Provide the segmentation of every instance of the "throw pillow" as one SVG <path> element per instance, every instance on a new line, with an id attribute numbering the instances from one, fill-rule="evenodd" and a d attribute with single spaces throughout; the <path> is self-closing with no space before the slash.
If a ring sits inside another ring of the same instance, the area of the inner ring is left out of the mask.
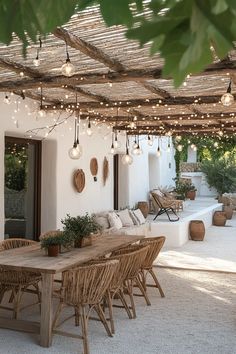
<path id="1" fill-rule="evenodd" d="M 108 218 L 104 216 L 95 216 L 95 218 L 94 218 L 98 225 L 99 224 L 101 226 L 102 230 L 105 230 L 109 228 L 110 226 L 109 221 L 108 223 Z"/>
<path id="2" fill-rule="evenodd" d="M 138 220 L 139 220 L 140 224 L 144 224 L 145 223 L 145 219 L 140 209 L 136 209 L 135 211 L 134 209 L 134 213 Z"/>
<path id="3" fill-rule="evenodd" d="M 135 225 L 134 224 L 132 218 L 130 216 L 128 209 L 123 209 L 125 210 L 122 210 L 117 213 L 120 218 L 121 221 L 123 226 L 126 227 Z"/>
<path id="4" fill-rule="evenodd" d="M 110 226 L 115 228 L 118 229 L 122 228 L 122 224 L 121 220 L 118 215 L 114 212 L 109 212 L 108 215 L 108 220 L 110 224 Z"/>
<path id="5" fill-rule="evenodd" d="M 134 210 L 129 210 L 129 213 L 132 219 L 134 225 L 140 225 L 140 223 L 135 214 L 134 215 Z"/>

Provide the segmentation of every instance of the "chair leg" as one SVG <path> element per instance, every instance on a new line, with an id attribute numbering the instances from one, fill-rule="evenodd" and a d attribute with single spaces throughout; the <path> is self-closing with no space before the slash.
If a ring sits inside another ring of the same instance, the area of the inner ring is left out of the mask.
<path id="1" fill-rule="evenodd" d="M 22 290 L 20 286 L 18 289 L 14 289 L 13 292 L 14 292 L 13 307 L 13 317 L 14 319 L 18 319 L 19 314 L 20 310 L 20 303 L 22 296 Z"/>
<path id="2" fill-rule="evenodd" d="M 130 298 L 131 307 L 133 314 L 133 318 L 136 318 L 136 312 L 134 300 L 133 293 L 133 282 L 134 281 L 130 280 L 129 279 L 127 288 L 128 290 L 128 294 Z"/>
<path id="3" fill-rule="evenodd" d="M 133 316 L 126 301 L 124 294 L 122 290 L 121 289 L 118 293 L 117 291 L 117 294 L 121 301 L 128 315 L 129 319 L 132 319 L 133 317 Z"/>
<path id="4" fill-rule="evenodd" d="M 136 281 L 137 285 L 140 290 L 142 294 L 145 299 L 147 305 L 150 306 L 151 304 L 151 303 L 148 297 L 146 290 L 144 289 L 142 284 L 139 278 L 140 277 L 136 277 Z"/>
<path id="5" fill-rule="evenodd" d="M 107 294 L 107 302 L 109 314 L 110 325 L 111 329 L 111 333 L 114 334 L 115 332 L 114 319 L 113 315 L 113 311 L 112 300 L 110 291 L 108 291 Z"/>
<path id="6" fill-rule="evenodd" d="M 79 307 L 76 307 L 74 308 L 75 312 L 75 326 L 79 326 L 80 324 L 80 312 Z"/>
<path id="7" fill-rule="evenodd" d="M 156 285 L 156 286 L 158 289 L 160 293 L 161 297 L 165 297 L 165 295 L 161 287 L 155 274 L 153 270 L 151 269 L 150 268 L 149 272 L 151 275 Z"/>
<path id="8" fill-rule="evenodd" d="M 64 307 L 64 305 L 62 301 L 60 301 L 57 308 L 54 318 L 52 325 L 52 329 L 55 329 L 57 325 L 57 322 L 58 320 L 63 307 Z"/>
<path id="9" fill-rule="evenodd" d="M 89 348 L 87 332 L 88 332 L 88 319 L 86 315 L 86 311 L 85 306 L 81 306 L 81 326 L 83 341 L 83 345 L 84 353 L 82 354 L 89 354 Z"/>
<path id="10" fill-rule="evenodd" d="M 100 319 L 104 326 L 104 328 L 105 328 L 108 335 L 108 336 L 112 337 L 113 336 L 111 331 L 109 327 L 103 311 L 101 304 L 99 304 L 95 306 L 95 309 Z"/>

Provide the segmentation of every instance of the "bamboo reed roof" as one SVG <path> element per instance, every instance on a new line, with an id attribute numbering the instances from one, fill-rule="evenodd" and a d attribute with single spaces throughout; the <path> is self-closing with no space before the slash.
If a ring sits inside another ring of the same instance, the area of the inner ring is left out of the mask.
<path id="1" fill-rule="evenodd" d="M 226 92 L 231 77 L 233 83 L 232 87 L 234 92 L 236 60 L 236 51 L 231 51 L 224 60 L 215 59 L 214 63 L 201 74 L 189 77 L 178 90 L 173 87 L 172 80 L 161 78 L 161 71 L 163 64 L 163 60 L 159 55 L 149 56 L 149 44 L 141 48 L 136 41 L 127 40 L 125 36 L 125 29 L 121 26 L 106 27 L 97 8 L 93 7 L 73 16 L 69 22 L 62 28 L 58 28 L 42 40 L 43 44 L 39 53 L 40 63 L 39 68 L 33 65 L 38 46 L 32 43 L 28 48 L 26 59 L 22 54 L 22 45 L 16 37 L 9 46 L 0 45 L 0 92 L 13 92 L 21 96 L 23 91 L 25 96 L 40 102 L 41 96 L 40 89 L 42 86 L 44 101 L 43 99 L 44 110 L 80 110 L 83 118 L 89 115 L 98 122 L 109 122 L 114 125 L 114 129 L 128 130 L 130 134 L 137 134 L 145 132 L 156 134 L 171 132 L 178 135 L 190 133 L 209 134 L 222 130 L 229 134 L 236 134 L 236 121 L 234 116 L 236 109 L 236 102 L 227 108 L 220 103 L 221 95 Z M 61 74 L 61 67 L 66 58 L 65 43 L 67 41 L 70 58 L 76 69 L 76 73 L 71 77 L 66 77 Z M 78 104 L 76 106 L 76 95 Z"/>

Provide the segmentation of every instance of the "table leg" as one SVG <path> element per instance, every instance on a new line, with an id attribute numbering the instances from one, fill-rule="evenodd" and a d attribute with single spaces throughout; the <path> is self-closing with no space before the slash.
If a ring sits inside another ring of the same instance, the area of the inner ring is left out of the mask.
<path id="1" fill-rule="evenodd" d="M 52 315 L 53 311 L 52 306 L 52 298 L 53 278 L 54 278 L 53 274 L 47 273 L 43 273 L 42 276 L 42 283 L 41 304 L 41 309 L 40 330 L 40 345 L 44 347 L 49 347 L 51 346 L 52 338 Z"/>

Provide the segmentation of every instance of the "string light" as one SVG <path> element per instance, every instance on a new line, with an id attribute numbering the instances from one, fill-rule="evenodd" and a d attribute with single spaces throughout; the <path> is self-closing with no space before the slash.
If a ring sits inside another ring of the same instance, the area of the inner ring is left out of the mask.
<path id="1" fill-rule="evenodd" d="M 231 93 L 231 81 L 230 79 L 229 85 L 227 89 L 227 92 L 226 93 L 222 95 L 221 100 L 221 101 L 224 106 L 228 106 L 232 105 L 232 104 L 234 101 L 234 97 Z"/>
<path id="2" fill-rule="evenodd" d="M 149 134 L 148 137 L 148 144 L 149 146 L 153 146 L 153 140 L 151 136 Z"/>
<path id="3" fill-rule="evenodd" d="M 39 53 L 42 47 L 42 42 L 40 37 L 39 40 L 39 49 L 38 47 L 36 57 L 33 61 L 33 65 L 36 67 L 38 67 L 40 64 Z"/>
<path id="4" fill-rule="evenodd" d="M 81 157 L 82 153 L 82 149 L 79 143 L 79 125 L 77 117 L 75 119 L 75 127 L 74 142 L 72 148 L 69 149 L 68 153 L 70 158 L 73 159 L 79 159 Z"/>
<path id="5" fill-rule="evenodd" d="M 66 56 L 67 56 L 66 61 L 63 65 L 62 64 L 61 71 L 64 76 L 70 77 L 74 75 L 75 73 L 75 66 L 71 63 L 68 51 L 67 43 L 65 43 L 66 45 Z"/>
<path id="6" fill-rule="evenodd" d="M 91 128 L 91 123 L 90 118 L 89 116 L 88 120 L 87 135 L 91 137 L 93 134 L 93 132 Z"/>
<path id="7" fill-rule="evenodd" d="M 156 153 L 157 157 L 159 158 L 161 156 L 160 143 L 160 138 L 158 138 L 158 147 Z"/>
<path id="8" fill-rule="evenodd" d="M 10 97 L 7 95 L 5 95 L 4 102 L 5 103 L 9 105 L 11 102 Z"/>
<path id="9" fill-rule="evenodd" d="M 133 163 L 133 159 L 131 155 L 129 153 L 129 148 L 128 137 L 126 134 L 126 154 L 122 156 L 122 159 L 121 160 L 124 165 L 131 165 Z"/>

